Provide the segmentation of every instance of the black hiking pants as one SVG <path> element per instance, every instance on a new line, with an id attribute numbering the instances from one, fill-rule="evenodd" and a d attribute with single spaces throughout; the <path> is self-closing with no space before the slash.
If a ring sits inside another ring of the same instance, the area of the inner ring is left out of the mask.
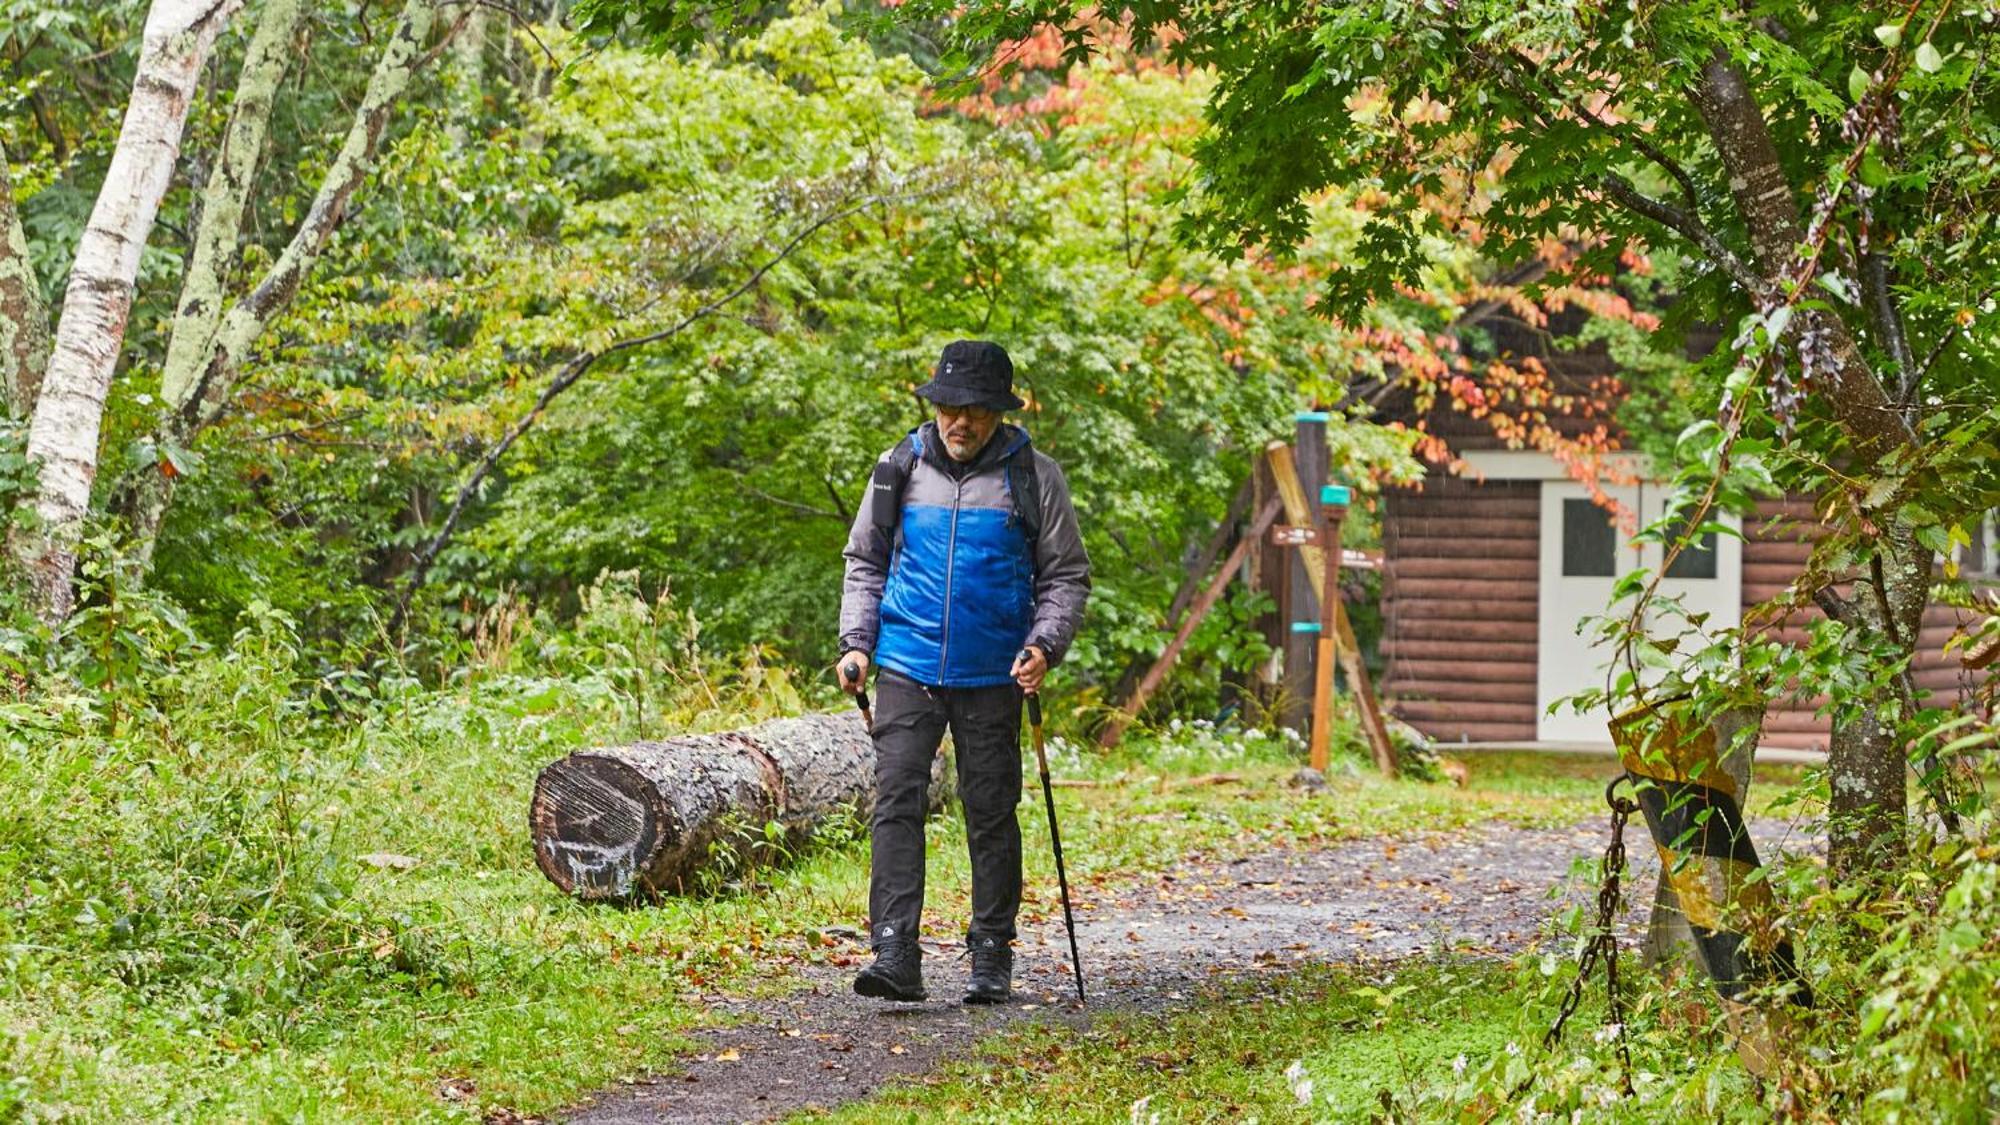
<path id="1" fill-rule="evenodd" d="M 947 727 L 952 735 L 972 870 L 972 917 L 966 938 L 990 936 L 1004 943 L 1014 940 L 1021 895 L 1021 836 L 1016 814 L 1023 778 L 1020 754 L 1021 690 L 1014 684 L 977 688 L 931 688 L 885 668 L 878 676 L 874 726 L 877 793 L 871 826 L 871 878 L 869 902 L 872 945 L 879 948 L 886 940 L 917 939 L 924 894 L 925 866 L 924 824 L 932 763 Z"/>

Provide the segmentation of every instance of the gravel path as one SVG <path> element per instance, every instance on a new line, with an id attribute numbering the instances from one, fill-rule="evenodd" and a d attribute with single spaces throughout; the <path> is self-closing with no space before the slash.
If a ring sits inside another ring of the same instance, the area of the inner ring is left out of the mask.
<path id="1" fill-rule="evenodd" d="M 853 967 L 814 969 L 804 989 L 776 1001 L 712 997 L 711 1006 L 743 1022 L 701 1034 L 703 1046 L 679 1071 L 609 1090 L 565 1119 L 580 1125 L 651 1125 L 662 1122 L 762 1121 L 859 1100 L 896 1077 L 926 1072 L 1007 1024 L 1024 1019 L 1087 1020 L 1092 1011 L 1160 1009 L 1187 1001 L 1211 977 L 1286 971 L 1298 962 L 1398 958 L 1440 949 L 1485 956 L 1515 952 L 1536 935 L 1560 903 L 1587 895 L 1566 881 L 1574 859 L 1602 855 L 1606 828 L 1596 819 L 1565 829 L 1537 830 L 1500 826 L 1393 841 L 1356 841 L 1314 850 L 1279 851 L 1227 862 L 1193 860 L 1161 874 L 1101 891 L 1073 887 L 1090 1009 L 1076 1005 L 1059 902 L 1052 888 L 1024 904 L 1013 1005 L 972 1009 L 957 1004 L 968 971 L 955 946 L 925 941 L 925 979 L 932 999 L 920 1004 L 887 1004 L 859 999 L 848 990 Z M 1629 945 L 1642 928 L 1658 865 L 1640 824 L 1626 832 L 1631 864 L 1625 923 Z M 1752 830 L 1767 853 L 1776 827 L 1759 824 Z M 866 953 L 854 934 L 852 953 Z"/>

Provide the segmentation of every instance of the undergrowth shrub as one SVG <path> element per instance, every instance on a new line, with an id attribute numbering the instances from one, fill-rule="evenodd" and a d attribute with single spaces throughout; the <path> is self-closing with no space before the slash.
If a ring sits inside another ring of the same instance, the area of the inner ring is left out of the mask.
<path id="1" fill-rule="evenodd" d="M 1918 836 L 1906 862 L 1871 879 L 1833 880 L 1817 855 L 1764 856 L 1815 1004 L 1810 1010 L 1777 1008 L 1780 1066 L 1763 1080 L 1753 1079 L 1737 1060 L 1729 1027 L 1705 973 L 1689 962 L 1645 972 L 1628 946 L 1622 976 L 1627 1006 L 1623 1026 L 1605 1025 L 1602 974 L 1587 984 L 1585 1004 L 1556 1048 L 1544 1051 L 1541 1040 L 1575 974 L 1575 957 L 1593 919 L 1573 910 L 1550 942 L 1516 960 L 1515 989 L 1528 998 L 1509 1047 L 1394 1110 L 1398 1120 L 1640 1121 L 1801 1119 L 1819 1121 L 1988 1122 L 2000 1115 L 2000 824 L 1992 809 L 1975 807 L 1958 836 Z M 1622 1097 L 1617 1052 L 1621 1039 L 1632 1053 L 1634 1095 Z M 1816 790 L 1780 804 L 1824 805 L 1823 774 L 1807 782 Z M 1642 824 L 1628 828 L 1628 846 L 1647 847 Z M 1651 886 L 1627 884 L 1627 899 L 1648 897 Z M 1975 775 L 1995 776 L 1990 757 Z M 1595 862 L 1586 877 L 1594 890 Z"/>
<path id="2" fill-rule="evenodd" d="M 102 1068 L 140 1031 L 159 1041 L 276 1045 L 334 1033 L 357 1006 L 379 1005 L 385 992 L 422 997 L 464 995 L 530 974 L 551 958 L 588 958 L 600 951 L 491 940 L 494 921 L 478 904 L 396 893 L 388 871 L 411 865 L 474 879 L 532 867 L 522 814 L 537 770 L 582 746 L 741 724 L 807 707 L 789 674 L 756 652 L 724 656 L 701 648 L 698 623 L 666 598 L 642 599 L 629 576 L 608 576 L 592 588 L 573 628 L 529 617 L 514 623 L 513 641 L 441 687 L 393 674 L 345 681 L 332 692 L 307 664 L 296 623 L 284 612 L 253 602 L 227 644 L 209 646 L 184 627 L 166 600 L 135 590 L 96 596 L 78 626 L 38 651 L 42 691 L 0 704 L 0 1008 L 13 1025 L 0 1041 L 0 1073 L 40 1075 Z M 2 1120 L 27 1095 L 0 1085 Z"/>

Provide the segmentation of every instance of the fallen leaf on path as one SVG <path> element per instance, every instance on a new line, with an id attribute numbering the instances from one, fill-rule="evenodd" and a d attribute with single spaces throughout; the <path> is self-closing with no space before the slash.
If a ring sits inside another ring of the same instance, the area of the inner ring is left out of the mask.
<path id="1" fill-rule="evenodd" d="M 741 1057 L 741 1053 L 736 1049 L 732 1048 L 719 1053 L 715 1057 L 715 1061 L 722 1062 L 733 1062 L 740 1061 Z"/>

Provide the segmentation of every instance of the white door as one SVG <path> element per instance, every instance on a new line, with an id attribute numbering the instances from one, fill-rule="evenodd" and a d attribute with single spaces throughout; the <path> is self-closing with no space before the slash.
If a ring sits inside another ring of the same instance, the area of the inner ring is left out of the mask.
<path id="1" fill-rule="evenodd" d="M 1612 649 L 1579 632 L 1587 618 L 1604 616 L 1617 580 L 1642 564 L 1641 553 L 1630 545 L 1628 532 L 1611 513 L 1593 501 L 1587 489 L 1574 482 L 1549 480 L 1542 483 L 1537 695 L 1538 739 L 1545 741 L 1608 742 L 1607 715 L 1602 709 L 1578 714 L 1565 704 L 1551 714 L 1550 705 L 1590 686 L 1603 687 Z M 1639 488 L 1614 486 L 1604 490 L 1632 516 L 1640 510 Z"/>
<path id="2" fill-rule="evenodd" d="M 1665 552 L 1659 543 L 1635 544 L 1618 519 L 1594 502 L 1585 487 L 1569 481 L 1543 481 L 1542 490 L 1537 697 L 1539 739 L 1550 741 L 1609 742 L 1609 711 L 1601 707 L 1579 714 L 1566 705 L 1549 714 L 1549 705 L 1588 687 L 1605 688 L 1612 646 L 1595 642 L 1586 620 L 1606 615 L 1617 579 L 1640 567 L 1658 569 Z M 1740 618 L 1740 540 L 1711 532 L 1681 552 L 1661 582 L 1647 624 L 1654 636 L 1674 636 L 1689 627 L 1683 617 L 1662 607 L 1664 600 L 1675 599 L 1688 614 L 1708 614 L 1701 627 L 1707 632 L 1736 625 Z M 1610 487 L 1604 491 L 1638 519 L 1635 529 L 1662 517 L 1668 490 L 1656 485 Z"/>

